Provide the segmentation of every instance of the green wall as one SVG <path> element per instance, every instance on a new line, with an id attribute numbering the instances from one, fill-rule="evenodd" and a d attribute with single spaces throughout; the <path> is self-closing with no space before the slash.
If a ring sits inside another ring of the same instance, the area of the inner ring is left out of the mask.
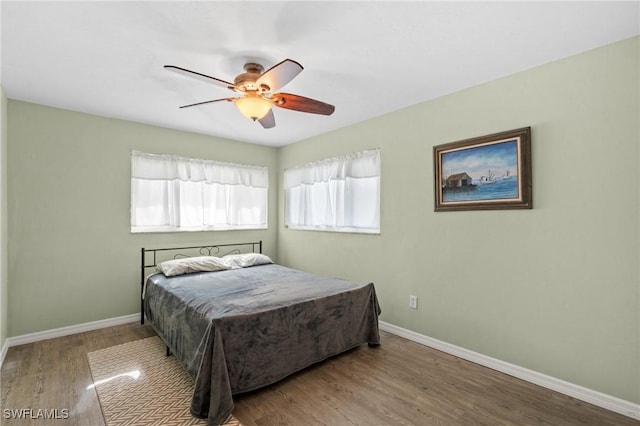
<path id="1" fill-rule="evenodd" d="M 140 247 L 264 240 L 264 253 L 275 257 L 277 225 L 277 149 L 182 132 L 9 100 L 8 117 L 8 142 L 9 302 L 8 334 L 13 336 L 116 317 L 139 312 Z M 130 234 L 130 150 L 179 155 L 266 166 L 270 169 L 269 213 L 269 230 L 147 234 Z"/>
<path id="2" fill-rule="evenodd" d="M 6 176 L 7 164 L 7 99 L 1 86 L 0 87 L 0 352 L 4 346 L 8 333 L 8 274 L 7 265 L 8 255 L 7 246 L 8 242 L 7 235 L 7 180 Z"/>
<path id="3" fill-rule="evenodd" d="M 301 269 L 375 283 L 383 311 L 381 320 L 437 339 L 635 403 L 640 403 L 639 184 L 639 41 L 638 37 L 462 91 L 280 149 L 280 170 L 310 161 L 363 149 L 381 147 L 382 159 L 381 232 L 380 236 L 288 230 L 279 220 L 278 261 Z M 434 212 L 433 165 L 432 149 L 434 145 L 531 125 L 534 210 L 455 212 Z M 419 310 L 408 309 L 409 294 L 419 297 Z M 279 210 L 282 214 L 284 195 L 280 188 Z"/>

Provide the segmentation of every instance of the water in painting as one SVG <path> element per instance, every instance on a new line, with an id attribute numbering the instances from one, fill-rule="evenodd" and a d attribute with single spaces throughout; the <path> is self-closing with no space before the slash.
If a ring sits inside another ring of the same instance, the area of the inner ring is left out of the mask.
<path id="1" fill-rule="evenodd" d="M 442 202 L 500 200 L 519 199 L 519 190 L 517 168 L 518 139 L 514 139 L 475 147 L 448 152 L 442 155 L 442 169 L 443 173 L 442 186 Z"/>

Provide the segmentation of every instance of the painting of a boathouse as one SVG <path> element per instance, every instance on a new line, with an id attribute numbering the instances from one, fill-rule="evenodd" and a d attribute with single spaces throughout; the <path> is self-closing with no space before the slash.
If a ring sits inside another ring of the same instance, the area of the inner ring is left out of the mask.
<path id="1" fill-rule="evenodd" d="M 463 172 L 464 173 L 459 173 L 446 177 L 445 182 L 445 188 L 454 189 L 464 188 L 468 187 L 473 186 L 472 179 L 467 173 Z"/>
<path id="2" fill-rule="evenodd" d="M 531 208 L 530 165 L 530 129 L 526 128 L 503 133 L 434 147 L 434 155 L 436 174 L 436 210 L 500 209 L 505 208 Z"/>

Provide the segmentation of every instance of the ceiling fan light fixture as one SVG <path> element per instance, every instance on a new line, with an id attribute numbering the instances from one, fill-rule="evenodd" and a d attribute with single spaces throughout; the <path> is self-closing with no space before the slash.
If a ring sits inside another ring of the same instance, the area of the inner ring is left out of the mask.
<path id="1" fill-rule="evenodd" d="M 264 117 L 269 111 L 272 105 L 269 101 L 257 95 L 248 94 L 247 96 L 235 99 L 234 103 L 236 106 L 244 116 L 255 121 Z"/>
<path id="2" fill-rule="evenodd" d="M 275 127 L 275 118 L 271 108 L 273 106 L 294 111 L 325 115 L 331 115 L 336 110 L 334 106 L 320 101 L 289 93 L 278 93 L 279 89 L 283 87 L 296 77 L 303 69 L 302 65 L 292 59 L 286 59 L 266 70 L 259 64 L 251 62 L 244 65 L 245 72 L 236 76 L 233 83 L 173 65 L 165 65 L 164 68 L 182 75 L 201 80 L 233 91 L 240 97 L 214 99 L 181 106 L 183 108 L 226 101 L 232 101 L 244 116 L 260 123 L 263 128 L 268 129 Z"/>

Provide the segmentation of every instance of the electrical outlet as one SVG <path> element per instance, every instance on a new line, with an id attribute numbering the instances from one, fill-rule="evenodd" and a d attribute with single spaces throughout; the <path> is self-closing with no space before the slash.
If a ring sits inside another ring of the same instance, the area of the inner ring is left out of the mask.
<path id="1" fill-rule="evenodd" d="M 418 297 L 413 295 L 410 295 L 409 300 L 409 307 L 412 309 L 417 309 Z"/>

